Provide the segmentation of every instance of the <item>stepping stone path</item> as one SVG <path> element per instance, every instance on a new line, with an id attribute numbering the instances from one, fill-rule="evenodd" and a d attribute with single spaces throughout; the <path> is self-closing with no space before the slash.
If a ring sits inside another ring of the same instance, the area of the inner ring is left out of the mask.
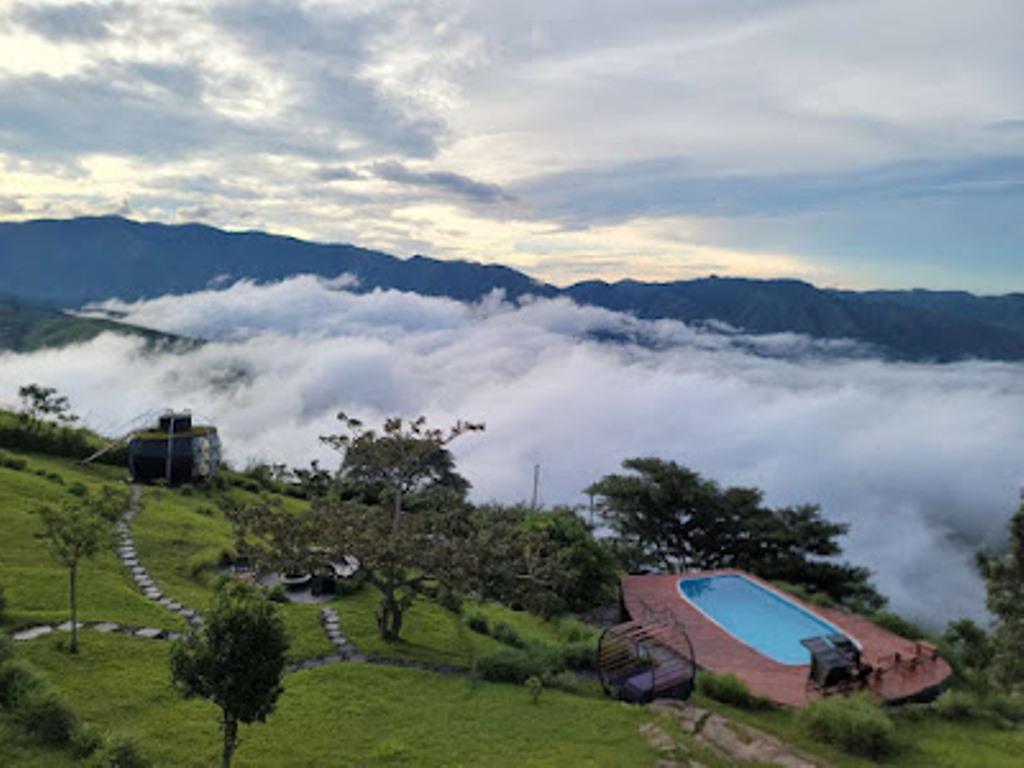
<path id="1" fill-rule="evenodd" d="M 360 662 L 365 662 L 369 659 L 357 649 L 343 633 L 337 611 L 331 607 L 325 607 L 320 609 L 320 621 L 326 633 L 340 656 L 340 660 Z"/>
<path id="2" fill-rule="evenodd" d="M 131 574 L 134 581 L 144 596 L 150 600 L 156 602 L 166 609 L 182 617 L 193 627 L 202 627 L 203 619 L 199 612 L 165 596 L 139 561 L 132 534 L 130 524 L 142 508 L 142 493 L 139 485 L 133 485 L 128 508 L 116 527 L 120 536 L 120 544 L 117 549 L 117 553 L 122 562 Z"/>

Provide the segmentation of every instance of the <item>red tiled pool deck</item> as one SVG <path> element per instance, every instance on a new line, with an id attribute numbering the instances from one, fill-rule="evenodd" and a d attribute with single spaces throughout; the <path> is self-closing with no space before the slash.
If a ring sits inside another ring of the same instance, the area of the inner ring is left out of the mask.
<path id="1" fill-rule="evenodd" d="M 744 681 L 753 693 L 785 706 L 801 707 L 820 694 L 808 689 L 809 665 L 783 665 L 761 654 L 718 626 L 682 597 L 678 589 L 679 579 L 686 577 L 726 574 L 740 574 L 769 589 L 780 592 L 769 584 L 747 573 L 731 570 L 682 574 L 624 576 L 621 581 L 623 599 L 626 609 L 634 619 L 642 620 L 646 608 L 668 612 L 685 630 L 693 646 L 698 667 L 720 674 L 731 672 Z M 834 625 L 861 645 L 862 659 L 876 670 L 869 678 L 869 688 L 884 701 L 896 701 L 911 698 L 942 684 L 953 674 L 950 667 L 930 646 L 902 638 L 861 617 L 839 610 L 813 607 L 787 594 L 790 600 Z M 680 651 L 688 654 L 688 649 L 680 646 Z"/>

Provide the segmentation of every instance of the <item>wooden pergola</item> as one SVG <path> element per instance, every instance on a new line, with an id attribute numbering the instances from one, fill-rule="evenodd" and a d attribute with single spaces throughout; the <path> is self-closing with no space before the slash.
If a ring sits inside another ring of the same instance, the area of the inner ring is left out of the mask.
<path id="1" fill-rule="evenodd" d="M 687 699 L 692 692 L 697 669 L 692 645 L 684 629 L 669 613 L 654 610 L 645 605 L 642 617 L 608 628 L 600 637 L 598 653 L 598 669 L 605 693 L 631 703 L 648 703 L 658 698 Z"/>

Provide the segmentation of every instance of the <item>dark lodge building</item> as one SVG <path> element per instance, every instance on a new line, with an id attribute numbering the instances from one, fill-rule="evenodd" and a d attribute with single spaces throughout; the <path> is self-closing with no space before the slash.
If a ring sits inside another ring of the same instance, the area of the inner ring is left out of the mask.
<path id="1" fill-rule="evenodd" d="M 133 480 L 137 482 L 150 482 L 162 479 L 172 484 L 200 481 L 213 475 L 220 464 L 220 440 L 215 426 L 193 426 L 191 413 L 169 413 L 160 417 L 158 426 L 135 434 L 130 441 L 128 447 L 129 467 Z"/>

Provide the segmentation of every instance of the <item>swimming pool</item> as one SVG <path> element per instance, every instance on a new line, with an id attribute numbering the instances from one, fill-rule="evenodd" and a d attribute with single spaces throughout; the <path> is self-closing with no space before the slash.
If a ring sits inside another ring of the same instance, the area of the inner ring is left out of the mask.
<path id="1" fill-rule="evenodd" d="M 809 664 L 810 652 L 799 643 L 803 638 L 842 634 L 838 628 L 777 593 L 739 574 L 721 574 L 680 579 L 678 586 L 681 596 L 712 621 L 744 643 L 766 656 L 782 664 L 792 665 Z"/>

